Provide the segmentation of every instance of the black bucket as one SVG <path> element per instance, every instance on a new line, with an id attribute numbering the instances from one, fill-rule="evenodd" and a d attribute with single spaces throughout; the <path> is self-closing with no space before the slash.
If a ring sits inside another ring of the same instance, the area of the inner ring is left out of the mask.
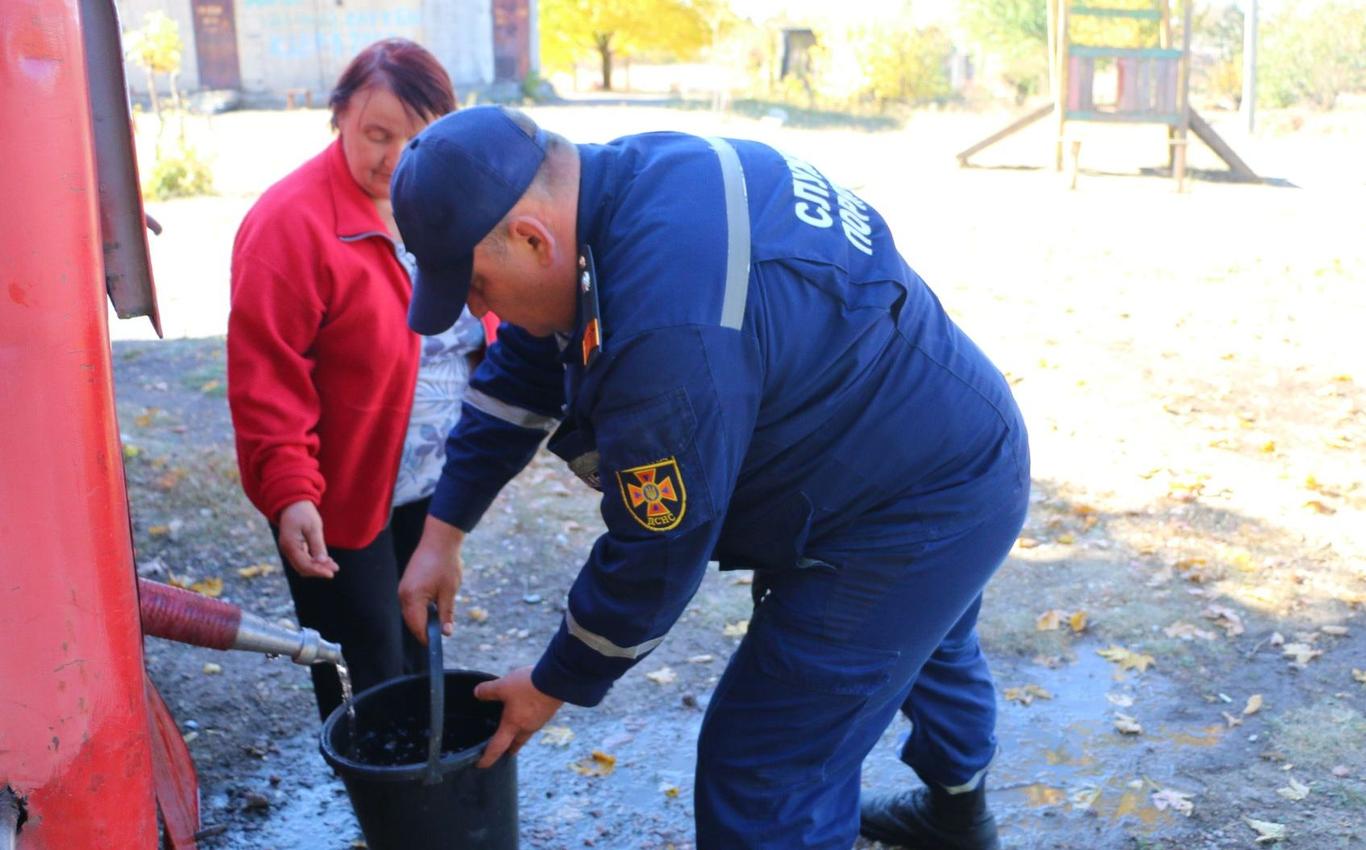
<path id="1" fill-rule="evenodd" d="M 516 850 L 518 844 L 516 758 L 505 755 L 491 768 L 474 767 L 500 722 L 502 703 L 478 701 L 473 695 L 475 684 L 497 678 L 489 673 L 441 669 L 439 628 L 429 631 L 429 644 L 435 647 L 432 674 L 418 674 L 387 680 L 355 696 L 355 742 L 344 705 L 334 710 L 323 725 L 320 744 L 323 757 L 341 777 L 370 850 Z M 441 717 L 437 730 L 441 740 L 439 751 L 431 747 L 431 717 Z"/>

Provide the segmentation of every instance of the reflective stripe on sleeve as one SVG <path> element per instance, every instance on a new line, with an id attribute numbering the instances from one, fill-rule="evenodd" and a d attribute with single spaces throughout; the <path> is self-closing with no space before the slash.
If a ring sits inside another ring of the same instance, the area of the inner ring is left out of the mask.
<path id="1" fill-rule="evenodd" d="M 724 139 L 712 137 L 707 139 L 720 160 L 725 198 L 728 237 L 727 244 L 727 265 L 726 280 L 720 325 L 724 327 L 739 330 L 743 322 L 747 296 L 751 254 L 751 235 L 747 199 L 747 190 L 742 166 L 733 147 Z"/>
<path id="2" fill-rule="evenodd" d="M 665 637 L 661 636 L 632 647 L 622 647 L 605 638 L 582 627 L 574 618 L 571 612 L 566 609 L 565 618 L 568 632 L 595 651 L 604 656 L 634 660 L 648 653 L 661 643 Z"/>
<path id="3" fill-rule="evenodd" d="M 551 431 L 558 423 L 558 419 L 536 413 L 532 411 L 506 403 L 474 388 L 468 388 L 463 397 L 464 401 L 473 407 L 491 416 L 519 427 L 534 430 Z"/>

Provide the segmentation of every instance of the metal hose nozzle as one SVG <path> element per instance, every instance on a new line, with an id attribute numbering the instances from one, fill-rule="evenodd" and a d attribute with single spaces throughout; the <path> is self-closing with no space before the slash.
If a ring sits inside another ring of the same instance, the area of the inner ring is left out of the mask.
<path id="1" fill-rule="evenodd" d="M 284 656 L 302 665 L 342 662 L 341 646 L 323 639 L 316 630 L 307 628 L 293 629 L 276 625 L 226 602 L 160 583 L 139 578 L 139 589 L 142 625 L 145 634 L 199 646 L 220 649 L 237 649 Z"/>

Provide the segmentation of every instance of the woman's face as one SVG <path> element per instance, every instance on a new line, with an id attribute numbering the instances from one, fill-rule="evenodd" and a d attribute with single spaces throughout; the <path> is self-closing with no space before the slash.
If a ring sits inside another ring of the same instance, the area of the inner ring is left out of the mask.
<path id="1" fill-rule="evenodd" d="M 342 146 L 350 173 L 356 182 L 372 199 L 385 200 L 389 198 L 390 178 L 406 143 L 427 125 L 428 121 L 409 110 L 384 84 L 373 84 L 354 93 L 345 109 L 337 117 Z"/>

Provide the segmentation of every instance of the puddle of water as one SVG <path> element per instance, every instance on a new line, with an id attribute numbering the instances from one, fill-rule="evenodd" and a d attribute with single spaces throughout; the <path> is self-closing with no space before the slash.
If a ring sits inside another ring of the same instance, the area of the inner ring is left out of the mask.
<path id="1" fill-rule="evenodd" d="M 279 752 L 253 774 L 235 779 L 233 785 L 263 792 L 270 801 L 269 809 L 259 812 L 226 812 L 228 801 L 225 794 L 209 794 L 204 811 L 205 827 L 227 822 L 229 830 L 206 840 L 199 846 L 213 850 L 326 850 L 350 848 L 361 836 L 343 786 L 323 760 L 318 750 L 318 737 L 315 731 L 274 742 Z M 271 776 L 279 777 L 279 786 L 271 789 Z"/>
<path id="2" fill-rule="evenodd" d="M 1211 748 L 1224 741 L 1225 727 L 1203 723 L 1169 724 L 1160 720 L 1180 698 L 1173 686 L 1158 670 L 1117 675 L 1115 667 L 1095 654 L 1093 645 L 1078 645 L 1076 662 L 1053 669 L 1037 665 L 1023 665 L 1010 672 L 998 671 L 999 688 L 1036 684 L 1054 695 L 1051 700 L 1036 699 L 1029 705 L 1000 701 L 997 731 L 1001 749 L 989 777 L 992 803 L 1005 836 L 1020 849 L 1058 847 L 1059 831 L 1075 834 L 1086 817 L 1086 830 L 1112 831 L 1115 836 L 1150 835 L 1185 821 L 1170 810 L 1159 811 L 1152 803 L 1151 794 L 1163 786 L 1198 793 L 1188 778 L 1177 776 L 1182 756 Z M 914 787 L 919 782 L 896 757 L 909 725 L 899 719 L 865 763 L 863 787 L 876 792 Z M 1137 718 L 1144 728 L 1142 736 L 1121 735 L 1112 725 L 1117 711 Z"/>
<path id="3" fill-rule="evenodd" d="M 694 744 L 703 713 L 685 709 L 662 712 L 660 717 L 610 718 L 587 709 L 565 708 L 553 723 L 570 727 L 576 734 L 567 747 L 550 746 L 534 737 L 518 755 L 521 846 L 529 850 L 582 846 L 650 848 L 692 847 L 692 779 L 695 760 Z M 235 780 L 233 785 L 253 789 L 268 788 L 271 774 L 282 778 L 270 795 L 271 807 L 262 813 L 224 813 L 222 794 L 216 802 L 210 792 L 205 825 L 227 820 L 231 829 L 201 845 L 212 850 L 343 850 L 362 837 L 344 789 L 318 754 L 316 733 L 305 733 L 277 743 L 280 753 L 253 775 Z M 575 764 L 589 757 L 595 749 L 611 755 L 617 760 L 608 776 L 584 776 L 573 769 Z"/>
<path id="4" fill-rule="evenodd" d="M 990 776 L 992 799 L 1005 835 L 1020 849 L 1058 847 L 1059 830 L 1074 832 L 1086 816 L 1089 830 L 1110 831 L 1116 837 L 1152 834 L 1185 820 L 1169 811 L 1158 811 L 1151 802 L 1152 792 L 1163 785 L 1198 794 L 1188 778 L 1176 778 L 1183 753 L 1193 754 L 1218 745 L 1225 736 L 1221 726 L 1165 724 L 1159 720 L 1178 699 L 1173 686 L 1157 670 L 1117 679 L 1112 665 L 1095 655 L 1092 646 L 1078 646 L 1077 662 L 1055 669 L 1027 665 L 998 677 L 1001 688 L 1036 683 L 1054 696 L 1028 705 L 1001 703 L 997 730 L 1002 749 Z M 552 722 L 572 729 L 575 737 L 565 746 L 551 746 L 535 736 L 518 755 L 521 844 L 527 850 L 582 846 L 625 847 L 641 850 L 692 847 L 692 779 L 702 711 L 681 706 L 660 708 L 655 715 L 615 717 L 604 712 L 567 706 Z M 260 789 L 272 773 L 284 777 L 267 814 L 233 814 L 233 832 L 204 845 L 211 850 L 312 850 L 348 847 L 360 834 L 341 785 L 322 762 L 314 732 L 279 744 L 281 752 L 255 776 L 233 784 Z M 918 780 L 895 757 L 908 725 L 899 719 L 865 763 L 864 787 L 881 791 L 913 787 Z M 597 750 L 616 758 L 608 775 L 584 775 L 574 768 Z M 1125 737 L 1112 727 L 1116 711 L 1137 717 L 1145 734 Z M 1106 694 L 1132 705 L 1114 705 Z"/>

